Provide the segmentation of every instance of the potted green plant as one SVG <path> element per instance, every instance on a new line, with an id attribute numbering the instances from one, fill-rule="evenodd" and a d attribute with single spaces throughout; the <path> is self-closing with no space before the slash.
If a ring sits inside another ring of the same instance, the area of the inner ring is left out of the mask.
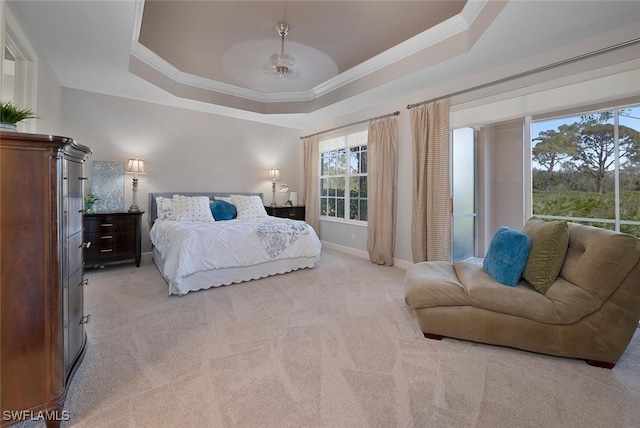
<path id="1" fill-rule="evenodd" d="M 27 119 L 38 118 L 30 108 L 20 109 L 11 101 L 0 101 L 0 129 L 7 131 L 17 131 L 17 123 Z"/>
<path id="2" fill-rule="evenodd" d="M 102 199 L 101 198 L 94 194 L 90 193 L 84 196 L 84 212 L 87 214 L 92 214 L 96 212 L 96 203 L 100 201 Z"/>

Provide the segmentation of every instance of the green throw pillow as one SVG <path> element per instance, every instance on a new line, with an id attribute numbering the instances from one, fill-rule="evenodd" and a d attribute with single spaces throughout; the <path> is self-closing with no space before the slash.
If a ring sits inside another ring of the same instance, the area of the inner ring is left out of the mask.
<path id="1" fill-rule="evenodd" d="M 568 225 L 566 221 L 546 221 L 534 216 L 527 221 L 522 231 L 530 237 L 531 241 L 531 249 L 522 276 L 528 282 L 540 293 L 545 294 L 559 275 L 567 253 L 569 238 Z"/>

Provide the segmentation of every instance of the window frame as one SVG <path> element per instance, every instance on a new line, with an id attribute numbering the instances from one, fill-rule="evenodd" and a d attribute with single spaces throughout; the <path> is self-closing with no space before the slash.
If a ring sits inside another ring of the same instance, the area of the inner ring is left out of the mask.
<path id="1" fill-rule="evenodd" d="M 337 222 L 365 226 L 367 225 L 367 220 L 354 219 L 350 218 L 350 209 L 352 198 L 350 192 L 350 179 L 357 177 L 364 177 L 368 179 L 368 171 L 363 173 L 362 171 L 352 173 L 350 166 L 351 148 L 360 148 L 359 153 L 365 152 L 368 153 L 368 145 L 367 141 L 368 133 L 368 125 L 353 127 L 347 130 L 343 129 L 337 133 L 331 134 L 319 139 L 319 173 L 318 184 L 319 220 L 324 221 Z M 323 200 L 328 197 L 323 194 L 322 189 L 323 179 L 329 179 L 332 178 L 344 179 L 344 217 L 332 216 L 322 214 Z M 345 169 L 344 173 L 336 174 L 323 174 L 323 155 L 327 153 L 340 151 L 345 150 L 344 156 L 346 157 Z M 357 197 L 358 200 L 366 200 L 368 205 L 368 193 L 366 198 Z M 367 148 L 364 150 L 360 149 L 363 147 Z M 342 139 L 342 143 L 338 142 Z M 358 167 L 362 167 L 361 163 Z"/>

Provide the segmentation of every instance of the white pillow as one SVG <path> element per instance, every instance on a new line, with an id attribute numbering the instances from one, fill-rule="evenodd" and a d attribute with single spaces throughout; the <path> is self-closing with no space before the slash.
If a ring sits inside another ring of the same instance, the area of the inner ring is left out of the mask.
<path id="1" fill-rule="evenodd" d="M 236 206 L 237 214 L 237 219 L 247 219 L 269 217 L 265 209 L 261 198 L 258 196 L 230 195 L 231 203 Z"/>
<path id="2" fill-rule="evenodd" d="M 209 198 L 205 196 L 200 196 L 190 197 L 178 195 L 174 195 L 173 200 L 173 205 L 175 216 L 177 221 L 190 221 L 213 222 L 215 221 L 211 212 L 209 202 Z"/>
<path id="3" fill-rule="evenodd" d="M 173 209 L 173 204 L 172 199 L 159 196 L 156 199 L 157 211 L 157 215 L 156 220 L 175 220 L 175 213 Z"/>

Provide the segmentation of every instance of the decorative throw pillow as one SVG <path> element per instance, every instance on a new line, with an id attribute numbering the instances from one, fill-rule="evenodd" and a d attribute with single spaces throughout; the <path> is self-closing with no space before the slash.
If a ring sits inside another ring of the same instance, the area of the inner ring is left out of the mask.
<path id="1" fill-rule="evenodd" d="M 156 221 L 161 220 L 175 220 L 175 212 L 174 214 L 172 199 L 158 196 L 156 199 L 157 211 Z"/>
<path id="2" fill-rule="evenodd" d="M 211 222 L 215 221 L 211 212 L 209 204 L 209 198 L 205 196 L 188 197 L 186 196 L 174 195 L 173 200 L 173 205 L 177 222 L 178 221 L 192 221 Z"/>
<path id="3" fill-rule="evenodd" d="M 531 240 L 531 249 L 523 274 L 524 279 L 532 285 L 540 293 L 545 294 L 559 275 L 568 249 L 569 238 L 569 234 L 567 221 L 546 221 L 534 216 L 528 220 L 522 231 L 527 234 Z"/>
<path id="4" fill-rule="evenodd" d="M 259 196 L 230 195 L 231 203 L 236 207 L 238 219 L 248 219 L 269 217 L 264 207 L 262 200 Z"/>
<path id="5" fill-rule="evenodd" d="M 221 199 L 216 199 L 211 205 L 211 211 L 213 216 L 216 221 L 229 220 L 236 218 L 237 212 L 235 205 L 232 204 Z"/>
<path id="6" fill-rule="evenodd" d="M 531 246 L 531 240 L 527 235 L 521 232 L 503 226 L 497 229 L 490 243 L 487 253 L 483 262 L 483 269 L 498 282 L 505 285 L 514 286 L 518 284 L 523 272 Z"/>

